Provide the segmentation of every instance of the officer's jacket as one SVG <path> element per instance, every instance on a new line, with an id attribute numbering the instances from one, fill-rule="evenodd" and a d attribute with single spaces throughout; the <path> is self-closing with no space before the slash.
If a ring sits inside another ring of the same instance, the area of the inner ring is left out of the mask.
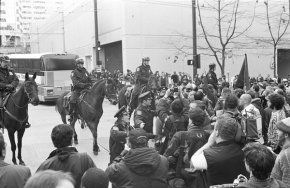
<path id="1" fill-rule="evenodd" d="M 150 111 L 149 107 L 146 107 L 141 104 L 139 104 L 139 105 L 135 111 L 134 116 L 134 127 L 136 128 L 140 128 L 140 124 L 143 123 L 145 123 L 145 126 L 143 128 L 146 132 L 151 133 L 153 132 L 153 120 L 154 114 Z"/>
<path id="2" fill-rule="evenodd" d="M 150 76 L 152 73 L 150 66 L 150 65 L 145 66 L 143 65 L 139 66 L 136 70 L 136 74 L 135 72 L 136 78 L 136 83 L 138 83 L 142 85 L 143 84 L 147 84 Z"/>
<path id="3" fill-rule="evenodd" d="M 208 84 L 212 84 L 213 85 L 216 90 L 217 88 L 218 81 L 217 78 L 216 73 L 213 71 L 209 71 L 206 76 L 207 78 Z"/>
<path id="4" fill-rule="evenodd" d="M 85 68 L 80 69 L 78 68 L 74 70 L 73 70 L 71 74 L 71 77 L 73 85 L 73 91 L 80 91 L 84 89 L 85 89 L 87 84 L 91 83 L 91 79 L 89 78 L 89 74 Z"/>
<path id="5" fill-rule="evenodd" d="M 110 132 L 109 146 L 110 152 L 110 163 L 118 156 L 119 156 L 124 149 L 124 146 L 126 142 L 127 132 L 126 133 L 127 128 L 125 124 L 124 126 L 124 122 L 123 122 L 118 119 L 115 123 Z"/>
<path id="6" fill-rule="evenodd" d="M 15 74 L 13 69 L 8 69 L 0 68 L 0 90 L 4 90 L 6 87 L 6 85 L 11 84 L 16 88 L 19 82 L 19 80 L 17 76 Z"/>

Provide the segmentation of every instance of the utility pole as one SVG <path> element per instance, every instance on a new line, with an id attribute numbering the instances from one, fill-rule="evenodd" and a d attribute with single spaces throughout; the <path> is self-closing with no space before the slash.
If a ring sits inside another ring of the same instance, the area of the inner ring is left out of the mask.
<path id="1" fill-rule="evenodd" d="M 95 27 L 95 43 L 96 59 L 96 64 L 98 65 L 99 57 L 99 53 L 98 46 L 99 48 L 98 44 L 99 46 L 98 40 L 99 42 L 98 35 L 98 17 L 97 13 L 98 15 L 97 8 L 97 0 L 94 0 L 94 11 Z"/>
<path id="2" fill-rule="evenodd" d="M 197 74 L 197 48 L 196 31 L 196 0 L 192 0 L 192 31 L 193 37 L 192 35 L 193 41 L 193 75 L 192 79 L 194 79 L 194 78 Z"/>
<path id="3" fill-rule="evenodd" d="M 60 12 L 62 13 L 62 23 L 63 37 L 63 52 L 66 53 L 65 39 L 65 30 L 64 17 L 64 11 Z"/>
<path id="4" fill-rule="evenodd" d="M 38 53 L 40 53 L 40 45 L 39 32 L 39 28 L 37 24 L 37 41 L 38 49 Z"/>

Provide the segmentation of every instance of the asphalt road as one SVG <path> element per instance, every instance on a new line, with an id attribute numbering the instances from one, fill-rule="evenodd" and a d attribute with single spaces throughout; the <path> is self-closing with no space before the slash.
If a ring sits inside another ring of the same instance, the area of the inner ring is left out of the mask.
<path id="1" fill-rule="evenodd" d="M 60 116 L 55 110 L 55 104 L 41 104 L 37 106 L 29 105 L 29 121 L 32 125 L 30 128 L 26 129 L 23 139 L 23 145 L 22 156 L 25 163 L 30 168 L 32 173 L 34 173 L 38 167 L 48 156 L 51 151 L 55 149 L 52 143 L 50 136 L 52 128 L 56 125 L 62 123 Z M 97 166 L 102 169 L 105 170 L 109 161 L 109 139 L 110 129 L 114 123 L 116 119 L 113 117 L 117 110 L 117 106 L 110 104 L 110 102 L 105 99 L 103 105 L 104 113 L 100 121 L 98 129 L 98 142 L 100 147 L 100 151 L 99 155 L 95 156 L 92 151 L 93 145 L 93 141 L 91 131 L 87 128 L 81 130 L 80 125 L 77 121 L 76 126 L 76 131 L 78 135 L 79 143 L 78 145 L 74 145 L 79 152 L 87 152 L 92 158 Z M 4 137 L 7 144 L 7 152 L 6 156 L 5 161 L 12 164 L 12 153 L 10 149 L 10 143 L 8 137 L 7 130 L 5 130 Z M 16 139 L 16 133 L 15 136 Z"/>

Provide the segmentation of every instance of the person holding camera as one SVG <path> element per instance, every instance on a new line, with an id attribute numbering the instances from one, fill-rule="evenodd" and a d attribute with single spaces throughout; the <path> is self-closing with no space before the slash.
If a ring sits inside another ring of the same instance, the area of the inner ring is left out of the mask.
<path id="1" fill-rule="evenodd" d="M 83 66 L 84 64 L 84 60 L 80 58 L 79 58 L 75 60 L 76 68 L 76 69 L 72 71 L 71 76 L 72 83 L 73 85 L 72 89 L 72 93 L 70 101 L 69 114 L 71 118 L 70 118 L 72 121 L 72 116 L 76 113 L 77 107 L 77 101 L 82 91 L 86 89 L 89 89 L 92 84 L 92 82 L 87 71 Z"/>

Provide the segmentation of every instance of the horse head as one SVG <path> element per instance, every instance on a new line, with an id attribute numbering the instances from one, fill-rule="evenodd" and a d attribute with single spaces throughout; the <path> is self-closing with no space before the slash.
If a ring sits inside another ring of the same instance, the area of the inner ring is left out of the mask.
<path id="1" fill-rule="evenodd" d="M 26 73 L 25 76 L 25 80 L 23 84 L 24 90 L 27 95 L 28 98 L 30 103 L 35 106 L 39 104 L 38 91 L 38 86 L 36 82 L 35 83 L 36 74 L 35 72 L 32 78 L 30 78 L 28 73 Z"/>
<path id="2" fill-rule="evenodd" d="M 113 105 L 116 105 L 118 100 L 117 88 L 117 84 L 112 78 L 108 78 L 107 80 L 106 78 L 105 89 L 106 87 L 105 92 L 105 94 L 110 101 L 111 101 Z"/>

